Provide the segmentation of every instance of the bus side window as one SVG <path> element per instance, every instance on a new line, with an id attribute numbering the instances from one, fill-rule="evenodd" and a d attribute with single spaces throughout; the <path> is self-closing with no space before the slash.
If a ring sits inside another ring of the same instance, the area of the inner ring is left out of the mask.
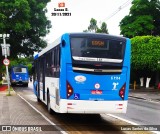
<path id="1" fill-rule="evenodd" d="M 57 58 L 56 52 L 56 48 L 54 48 L 54 65 L 56 68 L 56 56 Z"/>
<path id="2" fill-rule="evenodd" d="M 47 77 L 48 75 L 49 77 L 49 53 L 47 53 L 46 56 L 46 66 L 45 64 L 46 72 L 45 71 Z"/>
<path id="3" fill-rule="evenodd" d="M 56 59 L 55 63 L 56 69 L 55 77 L 59 77 L 59 46 L 61 45 L 58 45 L 55 50 L 55 54 L 56 56 L 55 61 Z"/>
<path id="4" fill-rule="evenodd" d="M 55 63 L 56 70 L 55 73 L 55 77 L 57 77 L 57 69 L 58 57 L 57 53 L 58 51 L 57 46 L 55 49 L 55 56 L 56 54 Z"/>
<path id="5" fill-rule="evenodd" d="M 58 45 L 57 50 L 57 67 L 61 66 L 60 65 L 59 61 L 60 63 L 60 52 L 59 51 L 60 49 Z"/>
<path id="6" fill-rule="evenodd" d="M 46 69 L 46 72 L 45 72 L 47 76 L 51 76 L 52 72 L 50 71 L 51 69 L 51 64 L 52 66 L 51 61 L 51 52 L 50 52 L 46 54 L 46 67 L 45 65 Z"/>
<path id="7" fill-rule="evenodd" d="M 60 45 L 58 45 L 57 48 L 57 77 L 59 77 L 60 73 Z"/>
<path id="8" fill-rule="evenodd" d="M 55 66 L 54 61 L 54 56 L 55 58 L 54 53 L 54 48 L 52 51 L 52 58 L 51 56 L 52 64 L 53 68 Z"/>
<path id="9" fill-rule="evenodd" d="M 39 78 L 41 79 L 39 79 L 41 83 L 42 82 L 43 74 L 43 60 L 44 59 L 40 58 L 39 65 L 40 70 L 39 68 L 40 74 Z"/>

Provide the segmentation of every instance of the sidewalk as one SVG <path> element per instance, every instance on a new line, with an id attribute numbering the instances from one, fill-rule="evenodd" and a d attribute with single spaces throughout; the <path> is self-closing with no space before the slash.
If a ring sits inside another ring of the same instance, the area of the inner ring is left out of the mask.
<path id="1" fill-rule="evenodd" d="M 19 97 L 14 90 L 10 91 L 11 96 L 8 96 L 8 91 L 3 89 L 6 87 L 6 90 L 8 87 L 4 85 L 0 85 L 0 134 L 17 134 L 21 133 L 26 134 L 51 134 L 54 132 L 49 131 L 48 127 L 53 129 L 56 130 L 57 130 L 57 128 L 53 126 L 46 120 L 44 118 L 41 114 L 34 110 L 28 104 L 24 104 L 27 103 Z M 25 128 L 26 126 L 28 130 L 30 128 L 33 129 L 33 130 L 29 130 L 27 132 L 22 132 L 18 130 L 18 126 L 20 130 L 21 129 Z M 8 127 L 7 130 L 7 132 L 3 132 L 3 127 L 6 127 L 6 126 L 10 127 L 8 131 Z M 55 131 L 55 134 L 58 134 L 59 132 L 60 131 Z M 45 130 L 47 131 L 41 131 L 41 129 Z M 15 131 L 16 132 L 11 132 L 11 131 Z M 38 129 L 36 130 L 34 131 L 34 129 Z M 15 128 L 14 130 L 12 129 Z M 20 126 L 21 125 L 23 126 Z"/>
<path id="2" fill-rule="evenodd" d="M 139 88 L 141 89 L 137 89 L 133 90 L 135 89 L 130 89 L 129 93 L 129 97 L 140 99 L 151 101 L 158 102 L 160 103 L 160 89 L 148 88 Z"/>

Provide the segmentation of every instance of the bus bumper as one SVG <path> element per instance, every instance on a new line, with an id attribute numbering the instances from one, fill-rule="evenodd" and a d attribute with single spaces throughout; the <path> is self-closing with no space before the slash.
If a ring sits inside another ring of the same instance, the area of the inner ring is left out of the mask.
<path id="1" fill-rule="evenodd" d="M 95 114 L 99 113 L 97 114 L 104 113 L 126 113 L 127 107 L 127 100 L 125 101 L 98 101 L 82 100 L 69 100 L 61 99 L 59 105 L 58 112 L 61 113 L 93 113 Z"/>
<path id="2" fill-rule="evenodd" d="M 11 84 L 28 84 L 30 82 L 26 81 L 11 81 Z"/>

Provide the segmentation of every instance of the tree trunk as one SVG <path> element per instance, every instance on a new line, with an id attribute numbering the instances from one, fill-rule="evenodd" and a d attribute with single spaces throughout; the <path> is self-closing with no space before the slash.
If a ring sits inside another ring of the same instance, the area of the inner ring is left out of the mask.
<path id="1" fill-rule="evenodd" d="M 148 78 L 147 76 L 146 83 L 146 88 L 149 88 L 149 85 L 151 78 Z"/>
<path id="2" fill-rule="evenodd" d="M 140 79 L 140 86 L 143 87 L 144 83 L 143 84 L 144 78 L 142 76 Z"/>
<path id="3" fill-rule="evenodd" d="M 159 86 L 158 85 L 160 81 L 159 80 L 159 71 L 156 71 L 156 75 L 155 86 Z"/>

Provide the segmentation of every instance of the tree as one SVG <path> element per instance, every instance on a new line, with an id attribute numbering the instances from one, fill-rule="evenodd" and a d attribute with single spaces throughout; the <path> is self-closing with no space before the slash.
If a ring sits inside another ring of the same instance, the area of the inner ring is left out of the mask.
<path id="1" fill-rule="evenodd" d="M 44 37 L 48 32 L 49 34 L 49 29 L 51 28 L 51 24 L 50 22 L 45 15 L 47 11 L 46 7 L 47 3 L 51 0 L 38 0 L 40 1 L 34 0 L 1 0 L 0 3 L 0 33 L 6 33 L 10 34 L 10 38 L 6 41 L 11 45 L 11 58 L 17 58 L 19 54 L 20 55 L 29 56 L 33 56 L 34 51 L 38 51 L 45 47 L 47 45 L 45 41 L 41 38 Z M 2 57 L 0 57 L 0 61 L 2 61 Z M 1 50 L 0 53 L 1 55 Z"/>
<path id="2" fill-rule="evenodd" d="M 158 62 L 160 59 L 160 37 L 148 36 L 137 36 L 131 39 L 132 49 L 131 48 L 132 52 L 131 56 L 132 58 L 132 67 L 135 69 L 146 69 L 146 68 L 153 71 L 158 70 L 160 69 Z"/>
<path id="3" fill-rule="evenodd" d="M 104 33 L 108 34 L 107 24 L 104 22 L 103 22 L 100 29 L 98 27 L 97 32 L 98 33 Z"/>
<path id="4" fill-rule="evenodd" d="M 90 24 L 88 27 L 88 31 L 91 32 L 96 32 L 98 27 L 97 24 L 97 19 L 96 21 L 93 17 L 92 19 L 91 17 Z"/>
<path id="5" fill-rule="evenodd" d="M 121 20 L 120 25 L 121 34 L 123 35 L 131 38 L 136 36 L 151 35 L 160 35 L 160 18 L 159 20 L 160 12 L 160 1 L 158 0 L 133 0 L 132 5 L 132 6 L 130 9 L 130 13 Z"/>
<path id="6" fill-rule="evenodd" d="M 97 24 L 97 20 L 93 18 L 91 18 L 90 22 L 90 26 L 89 24 L 88 29 L 83 31 L 83 32 L 87 32 L 100 33 L 104 33 L 108 34 L 107 24 L 104 22 L 102 23 L 101 28 L 98 28 Z"/>
<path id="7" fill-rule="evenodd" d="M 160 71 L 160 63 L 159 65 L 160 57 L 160 37 L 150 36 L 137 36 L 131 39 L 131 48 L 132 46 L 131 53 L 131 66 L 134 71 L 138 72 L 139 77 L 146 77 L 151 78 L 153 74 L 153 72 L 158 71 Z"/>
<path id="8" fill-rule="evenodd" d="M 50 0 L 42 0 L 37 2 L 36 0 L 10 0 L 10 2 L 7 1 L 7 2 L 3 0 L 0 4 L 0 20 L 1 18 L 0 27 L 0 32 L 3 33 L 8 33 L 10 34 L 10 38 L 9 42 L 12 43 L 11 46 L 14 51 L 14 56 L 17 56 L 17 53 L 21 53 L 27 55 L 33 54 L 33 49 L 38 50 L 42 47 L 42 48 L 47 44 L 42 44 L 45 42 L 39 37 L 42 37 L 46 35 L 49 31 L 48 31 L 50 27 L 50 23 L 47 19 L 45 15 L 45 14 L 47 10 L 45 9 L 46 5 L 49 1 Z M 17 48 L 18 46 L 19 50 Z M 28 49 L 28 51 L 25 50 Z M 16 45 L 16 50 L 15 48 Z"/>

